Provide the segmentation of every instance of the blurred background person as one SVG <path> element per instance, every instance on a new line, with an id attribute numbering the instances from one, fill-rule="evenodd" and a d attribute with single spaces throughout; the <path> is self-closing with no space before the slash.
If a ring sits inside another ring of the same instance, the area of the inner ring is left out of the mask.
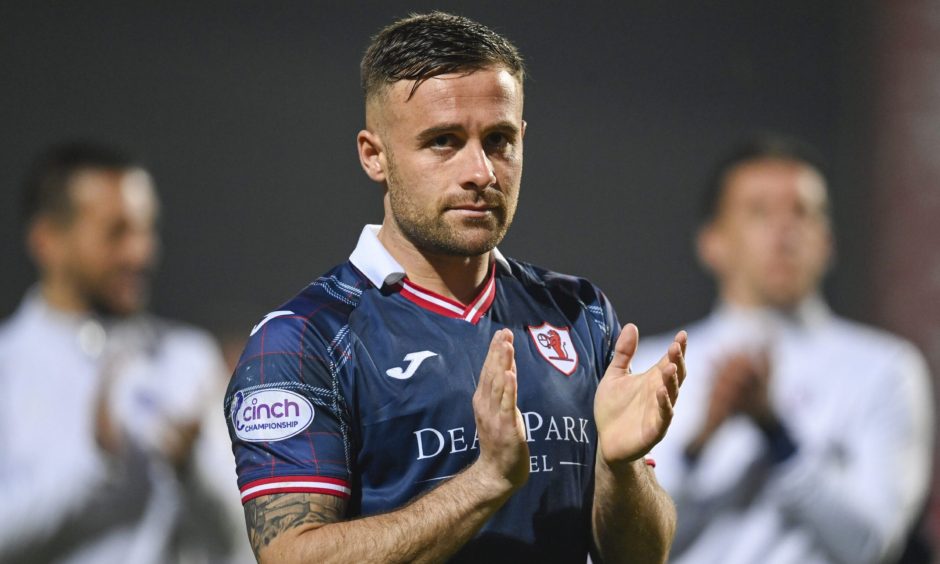
<path id="1" fill-rule="evenodd" d="M 13 315 L 0 328 L 0 562 L 86 562 L 93 563 L 204 562 L 235 560 L 241 533 L 233 524 L 232 506 L 238 507 L 238 491 L 225 487 L 234 480 L 234 463 L 218 410 L 225 371 L 217 346 L 208 334 L 146 313 L 149 282 L 158 251 L 158 200 L 150 175 L 135 161 L 114 148 L 81 142 L 53 146 L 36 161 L 26 181 L 23 202 L 27 249 L 40 275 Z"/>
<path id="2" fill-rule="evenodd" d="M 678 505 L 678 531 L 672 554 L 673 561 L 687 563 L 864 563 L 896 560 L 926 500 L 931 467 L 932 409 L 929 373 L 916 347 L 892 334 L 833 315 L 821 296 L 820 285 L 834 254 L 826 180 L 813 151 L 797 141 L 767 134 L 742 145 L 719 165 L 707 190 L 697 249 L 702 264 L 716 279 L 719 296 L 712 314 L 688 327 L 691 345 L 687 361 L 689 375 L 671 431 L 654 453 L 658 477 Z M 635 362 L 643 367 L 662 345 L 662 338 L 645 338 Z"/>

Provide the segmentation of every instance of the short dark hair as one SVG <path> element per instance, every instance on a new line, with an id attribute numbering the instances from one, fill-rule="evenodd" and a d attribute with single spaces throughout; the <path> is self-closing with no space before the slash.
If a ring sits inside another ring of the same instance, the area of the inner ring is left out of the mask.
<path id="1" fill-rule="evenodd" d="M 427 79 L 443 74 L 475 71 L 494 66 L 503 66 L 522 83 L 524 76 L 524 63 L 516 47 L 509 41 L 485 26 L 465 17 L 437 11 L 427 14 L 414 14 L 390 24 L 374 36 L 361 62 L 361 82 L 364 95 L 367 101 L 388 85 L 401 80 L 416 80 L 410 95 Z"/>
<path id="2" fill-rule="evenodd" d="M 724 158 L 720 160 L 711 173 L 703 195 L 701 210 L 701 223 L 708 223 L 717 217 L 728 175 L 737 167 L 748 162 L 769 159 L 791 161 L 803 164 L 813 169 L 823 177 L 824 182 L 828 183 L 823 159 L 815 147 L 799 139 L 781 134 L 765 132 L 753 135 L 733 147 Z"/>
<path id="3" fill-rule="evenodd" d="M 71 141 L 54 145 L 46 149 L 35 159 L 26 176 L 22 198 L 22 216 L 24 223 L 29 223 L 39 215 L 48 214 L 59 221 L 66 222 L 72 218 L 74 207 L 68 188 L 74 175 L 80 171 L 89 169 L 122 170 L 137 168 L 141 166 L 135 159 L 117 148 L 90 141 Z"/>

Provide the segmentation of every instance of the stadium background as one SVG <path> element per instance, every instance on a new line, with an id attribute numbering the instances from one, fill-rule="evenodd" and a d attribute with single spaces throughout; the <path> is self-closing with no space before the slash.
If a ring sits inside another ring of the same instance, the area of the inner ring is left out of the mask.
<path id="1" fill-rule="evenodd" d="M 606 290 L 624 320 L 634 320 L 645 333 L 662 331 L 707 313 L 714 289 L 696 264 L 691 246 L 702 186 L 714 161 L 730 143 L 755 130 L 775 130 L 811 140 L 829 161 L 839 255 L 825 290 L 836 312 L 893 329 L 919 343 L 940 376 L 940 119 L 940 2 L 753 1 L 641 3 L 485 2 L 199 2 L 195 3 L 3 2 L 0 11 L 0 316 L 9 315 L 34 276 L 23 249 L 17 199 L 25 168 L 38 149 L 65 138 L 91 138 L 118 144 L 141 156 L 153 172 L 163 199 L 163 256 L 152 301 L 156 312 L 203 325 L 224 339 L 239 339 L 260 317 L 351 251 L 363 223 L 381 220 L 380 192 L 359 169 L 353 140 L 363 121 L 357 64 L 370 35 L 397 15 L 438 8 L 477 18 L 515 41 L 528 61 L 526 162 L 520 211 L 502 251 L 550 268 L 587 276 Z M 940 537 L 937 517 L 928 526 Z"/>

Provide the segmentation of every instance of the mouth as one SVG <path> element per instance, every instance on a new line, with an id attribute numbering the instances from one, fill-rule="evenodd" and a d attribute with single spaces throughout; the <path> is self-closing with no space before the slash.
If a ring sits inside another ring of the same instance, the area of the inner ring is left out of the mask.
<path id="1" fill-rule="evenodd" d="M 468 219 L 482 219 L 494 215 L 495 206 L 483 204 L 476 205 L 470 204 L 471 205 L 449 206 L 446 211 L 453 212 L 462 217 Z"/>
<path id="2" fill-rule="evenodd" d="M 113 278 L 114 285 L 116 289 L 132 289 L 138 291 L 144 288 L 149 284 L 150 274 L 147 270 L 125 270 L 115 274 Z"/>
<path id="3" fill-rule="evenodd" d="M 489 204 L 482 203 L 480 204 L 470 204 L 450 206 L 446 209 L 452 210 L 456 210 L 478 212 L 490 211 L 496 207 Z"/>

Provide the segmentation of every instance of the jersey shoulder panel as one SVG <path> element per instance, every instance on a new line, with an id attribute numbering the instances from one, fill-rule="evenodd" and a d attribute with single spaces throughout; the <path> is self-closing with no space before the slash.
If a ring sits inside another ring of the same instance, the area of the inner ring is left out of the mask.
<path id="1" fill-rule="evenodd" d="M 227 390 L 224 407 L 235 454 L 243 502 L 257 495 L 287 491 L 308 491 L 348 496 L 351 464 L 350 446 L 352 442 L 349 412 L 343 387 L 344 375 L 353 357 L 348 321 L 358 305 L 364 289 L 372 286 L 347 262 L 315 280 L 294 297 L 263 317 L 254 327 Z"/>
<path id="2" fill-rule="evenodd" d="M 576 304 L 581 307 L 593 308 L 603 308 L 608 306 L 608 300 L 602 291 L 586 278 L 556 272 L 525 262 L 512 259 L 507 259 L 510 264 L 513 275 L 524 284 L 544 286 L 559 302 Z"/>
<path id="3" fill-rule="evenodd" d="M 267 314 L 252 328 L 245 354 L 250 355 L 263 344 L 267 350 L 295 350 L 299 339 L 320 338 L 330 340 L 348 323 L 348 319 L 359 303 L 364 289 L 369 285 L 368 281 L 347 263 L 339 266 L 313 281 L 292 298 Z"/>
<path id="4" fill-rule="evenodd" d="M 513 275 L 525 285 L 537 285 L 545 288 L 551 296 L 557 306 L 568 319 L 575 319 L 583 313 L 591 321 L 588 325 L 594 342 L 600 346 L 599 354 L 606 368 L 612 358 L 614 344 L 620 333 L 619 319 L 612 305 L 602 290 L 585 278 L 556 272 L 525 262 L 507 258 Z"/>

